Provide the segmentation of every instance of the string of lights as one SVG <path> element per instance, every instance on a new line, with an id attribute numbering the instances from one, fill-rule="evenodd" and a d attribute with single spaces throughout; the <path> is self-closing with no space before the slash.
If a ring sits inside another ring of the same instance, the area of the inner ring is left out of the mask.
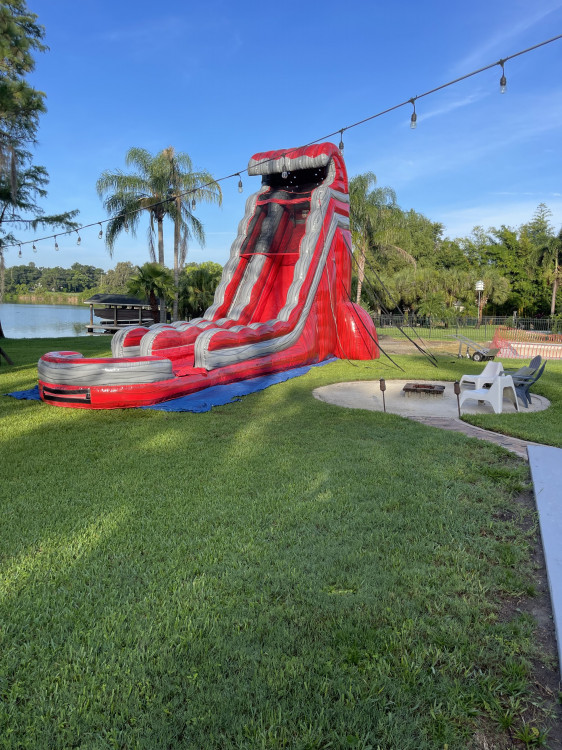
<path id="1" fill-rule="evenodd" d="M 498 66 L 501 67 L 502 74 L 500 80 L 500 93 L 505 93 L 507 89 L 507 79 L 505 75 L 505 66 L 506 62 L 531 52 L 561 39 L 562 33 L 532 46 L 514 53 L 454 79 L 378 112 L 372 115 L 338 129 L 309 142 L 297 148 L 310 146 L 327 140 L 335 136 L 340 135 L 339 148 L 343 153 L 344 147 L 344 133 L 382 116 L 408 105 L 412 105 L 413 109 L 410 119 L 410 129 L 416 129 L 417 123 L 416 101 Z M 248 171 L 248 167 L 189 189 L 178 194 L 128 212 L 116 217 L 111 217 L 82 225 L 77 229 L 75 228 L 31 240 L 4 245 L 2 249 L 7 249 L 13 247 L 19 247 L 18 257 L 22 257 L 22 247 L 31 244 L 33 252 L 37 252 L 36 243 L 54 239 L 54 249 L 59 250 L 57 238 L 77 232 L 77 245 L 81 244 L 81 231 L 99 225 L 98 239 L 103 239 L 103 226 L 116 218 L 125 218 L 126 224 L 126 217 L 146 210 L 150 210 L 188 196 L 193 196 L 191 203 L 192 211 L 196 208 L 195 194 L 199 191 L 235 177 L 239 177 L 238 186 L 238 192 L 243 193 L 242 174 Z M 294 149 L 289 149 L 285 155 L 290 154 Z M 287 176 L 286 171 L 283 176 Z"/>

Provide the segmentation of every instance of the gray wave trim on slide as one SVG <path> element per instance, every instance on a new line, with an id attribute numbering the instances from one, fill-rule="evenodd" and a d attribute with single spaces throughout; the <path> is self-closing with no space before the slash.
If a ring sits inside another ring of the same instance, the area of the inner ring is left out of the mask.
<path id="1" fill-rule="evenodd" d="M 182 325 L 182 330 L 196 327 L 205 332 L 198 336 L 195 345 L 195 362 L 200 361 L 200 353 L 205 350 L 207 340 L 218 332 L 220 326 L 229 321 L 237 320 L 249 303 L 256 283 L 259 278 L 267 256 L 259 254 L 252 257 L 237 288 L 226 317 L 216 321 L 212 330 L 207 330 L 216 311 L 224 301 L 225 291 L 235 272 L 240 261 L 240 250 L 247 236 L 248 227 L 259 197 L 270 189 L 266 184 L 259 191 L 251 195 L 246 202 L 244 218 L 239 222 L 237 237 L 231 247 L 230 257 L 224 268 L 220 283 L 216 291 L 213 305 L 207 309 L 202 318 L 197 318 Z M 325 154 L 317 157 L 299 157 L 290 161 L 293 169 L 304 169 L 313 166 L 328 166 L 328 172 L 324 181 L 311 195 L 311 209 L 306 221 L 306 227 L 300 248 L 299 259 L 295 265 L 292 282 L 288 290 L 286 302 L 276 319 L 267 322 L 273 323 L 277 320 L 287 321 L 298 301 L 301 287 L 307 273 L 319 237 L 324 215 L 331 197 L 345 203 L 349 203 L 348 193 L 342 193 L 329 188 L 336 176 L 336 168 L 332 159 Z M 152 346 L 157 334 L 151 331 L 142 338 L 139 352 L 144 356 L 152 354 Z M 282 160 L 277 160 L 276 164 L 281 165 L 279 170 L 272 168 L 273 172 L 282 170 Z M 256 174 L 267 174 L 272 172 L 256 172 Z M 259 328 L 260 322 L 253 326 Z"/>
<path id="2" fill-rule="evenodd" d="M 239 285 L 226 316 L 228 320 L 238 320 L 250 301 L 251 295 L 255 285 L 263 269 L 266 259 L 266 255 L 253 255 L 247 267 L 246 267 L 242 281 Z"/>
<path id="3" fill-rule="evenodd" d="M 214 335 L 221 332 L 220 330 L 208 331 L 201 334 L 195 344 L 195 366 L 209 370 L 237 363 L 241 361 L 262 357 L 286 349 L 295 344 L 302 333 L 313 303 L 324 270 L 327 257 L 337 228 L 345 229 L 349 228 L 349 219 L 335 212 L 331 220 L 330 226 L 326 234 L 321 255 L 304 305 L 297 324 L 292 331 L 282 336 L 267 340 L 239 346 L 209 351 L 209 344 Z"/>
<path id="4" fill-rule="evenodd" d="M 265 255 L 254 255 L 251 260 L 244 274 L 244 277 L 237 290 L 226 317 L 227 320 L 237 320 L 241 315 L 250 301 L 254 285 L 261 273 L 265 260 Z M 252 206 L 246 205 L 246 213 L 240 225 L 237 239 L 233 246 L 233 250 L 236 244 L 235 269 L 237 266 L 240 249 L 247 235 L 247 230 L 259 196 L 270 189 L 264 185 L 261 190 L 250 197 L 255 198 Z M 336 170 L 334 162 L 327 155 L 322 155 L 321 166 L 325 166 L 329 163 L 329 169 L 322 186 L 328 186 L 335 180 Z M 300 157 L 291 161 L 294 169 L 303 169 L 309 167 L 310 157 Z M 307 219 L 305 237 L 307 233 L 313 210 Z M 347 194 L 337 194 L 344 200 L 348 200 Z M 311 198 L 315 195 L 317 191 L 313 191 Z M 224 301 L 224 291 L 221 297 Z M 320 162 L 314 165 L 320 166 Z M 257 171 L 256 174 L 263 174 Z M 247 211 L 251 207 L 251 212 Z M 298 267 L 298 261 L 295 267 Z M 267 174 L 271 172 L 263 172 Z"/>
<path id="5" fill-rule="evenodd" d="M 237 235 L 231 247 L 229 259 L 224 267 L 221 280 L 216 290 L 213 304 L 205 311 L 203 318 L 207 320 L 211 320 L 219 307 L 224 303 L 226 289 L 232 278 L 238 266 L 240 255 L 240 250 L 246 237 L 250 220 L 255 211 L 256 204 L 261 194 L 269 190 L 269 186 L 262 186 L 259 191 L 249 196 L 246 202 L 244 216 L 239 223 Z"/>
<path id="6" fill-rule="evenodd" d="M 344 202 L 349 202 L 349 195 L 327 188 L 334 181 L 336 174 L 335 163 L 331 160 L 327 176 L 322 184 L 312 192 L 310 201 L 311 209 L 306 221 L 305 232 L 300 244 L 299 258 L 294 268 L 292 281 L 288 291 L 285 305 L 277 316 L 277 320 L 286 321 L 297 303 L 303 281 L 306 276 L 319 234 L 316 229 L 321 225 L 328 201 L 332 197 Z M 255 283 L 259 277 L 265 262 L 265 256 L 260 255 L 251 259 L 251 266 L 245 271 L 244 282 L 240 286 L 228 314 L 229 320 L 237 320 L 249 302 Z M 318 199 L 318 208 L 312 205 Z M 257 258 L 262 258 L 261 262 L 257 262 Z"/>
<path id="7" fill-rule="evenodd" d="M 133 330 L 139 328 L 139 324 L 135 325 L 128 325 L 116 331 L 111 340 L 111 346 L 112 356 L 115 358 L 119 358 L 124 356 L 137 356 L 132 354 L 129 354 L 130 348 L 127 348 L 127 355 L 125 353 L 124 340 L 128 333 Z M 138 350 L 138 347 L 134 348 Z"/>
<path id="8" fill-rule="evenodd" d="M 151 361 L 144 361 L 93 363 L 81 363 L 80 359 L 62 363 L 47 362 L 41 359 L 38 364 L 39 381 L 55 385 L 91 385 L 89 386 L 140 384 L 169 380 L 175 377 L 170 360 L 163 359 Z"/>
<path id="9" fill-rule="evenodd" d="M 292 283 L 287 293 L 286 303 L 279 313 L 277 319 L 286 322 L 289 318 L 298 302 L 302 285 L 308 273 L 321 232 L 325 215 L 331 198 L 344 202 L 349 202 L 349 195 L 321 186 L 312 193 L 311 200 L 311 210 L 307 219 L 306 232 L 301 242 L 299 258 L 295 266 Z M 343 228 L 349 228 L 349 219 L 340 215 L 339 222 Z M 312 205 L 317 201 L 316 208 Z"/>
<path id="10" fill-rule="evenodd" d="M 320 154 L 314 157 L 303 155 L 292 159 L 286 156 L 276 159 L 266 159 L 258 160 L 250 159 L 248 169 L 248 175 L 252 176 L 276 174 L 285 171 L 289 172 L 294 171 L 321 167 L 325 167 L 331 159 L 330 154 Z"/>

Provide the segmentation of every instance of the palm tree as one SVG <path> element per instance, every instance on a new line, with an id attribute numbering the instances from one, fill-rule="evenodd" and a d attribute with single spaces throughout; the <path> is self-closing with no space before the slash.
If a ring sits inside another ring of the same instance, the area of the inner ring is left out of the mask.
<path id="1" fill-rule="evenodd" d="M 427 315 L 440 316 L 446 307 L 446 294 L 443 288 L 443 280 L 440 272 L 435 269 L 406 267 L 394 275 L 393 284 L 397 297 L 404 303 L 410 306 L 420 314 Z M 438 305 L 439 313 L 435 310 Z"/>
<path id="2" fill-rule="evenodd" d="M 168 166 L 170 177 L 170 184 L 169 193 L 174 199 L 169 208 L 169 213 L 174 222 L 174 286 L 173 321 L 178 319 L 179 274 L 184 266 L 187 253 L 188 242 L 191 238 L 195 238 L 199 245 L 203 247 L 205 242 L 205 236 L 202 224 L 192 212 L 197 204 L 202 201 L 222 205 L 222 195 L 220 187 L 208 172 L 204 171 L 192 172 L 192 160 L 186 153 L 176 153 L 171 145 L 161 153 Z"/>
<path id="3" fill-rule="evenodd" d="M 400 227 L 402 213 L 396 201 L 396 193 L 389 187 L 376 187 L 376 177 L 373 172 L 367 172 L 351 178 L 349 185 L 350 207 L 350 226 L 353 244 L 357 248 L 359 255 L 357 262 L 358 280 L 356 302 L 360 303 L 363 280 L 365 275 L 365 263 L 367 251 L 375 247 L 384 252 L 398 253 L 415 267 L 417 262 L 411 255 L 401 248 L 394 244 Z"/>
<path id="4" fill-rule="evenodd" d="M 176 153 L 171 146 L 153 156 L 145 149 L 134 147 L 127 152 L 125 159 L 126 165 L 136 168 L 132 174 L 126 174 L 119 170 L 112 172 L 107 170 L 102 173 L 96 184 L 98 195 L 104 199 L 104 207 L 111 216 L 106 232 L 106 244 L 111 256 L 117 236 L 130 228 L 134 237 L 142 214 L 146 211 L 149 215 L 148 240 L 151 261 L 156 262 L 155 239 L 156 233 L 159 265 L 165 266 L 163 220 L 167 215 L 174 223 L 174 268 L 176 285 L 179 271 L 185 259 L 188 241 L 192 236 L 202 245 L 205 238 L 202 224 L 192 213 L 198 201 L 221 203 L 222 196 L 220 188 L 207 171 L 193 172 L 191 158 L 186 154 Z M 165 298 L 160 298 L 161 320 L 165 321 Z M 191 191 L 189 195 L 182 195 L 187 191 Z"/>
<path id="5" fill-rule="evenodd" d="M 222 270 L 219 264 L 212 264 L 208 263 L 186 269 L 180 281 L 180 302 L 183 316 L 197 317 L 203 313 L 213 302 L 215 290 L 220 281 Z"/>
<path id="6" fill-rule="evenodd" d="M 143 266 L 137 267 L 137 271 L 135 275 L 130 278 L 127 284 L 129 293 L 149 300 L 154 322 L 158 322 L 159 314 L 159 299 L 165 298 L 173 288 L 173 278 L 169 270 L 157 263 L 153 262 L 151 263 L 147 262 Z"/>

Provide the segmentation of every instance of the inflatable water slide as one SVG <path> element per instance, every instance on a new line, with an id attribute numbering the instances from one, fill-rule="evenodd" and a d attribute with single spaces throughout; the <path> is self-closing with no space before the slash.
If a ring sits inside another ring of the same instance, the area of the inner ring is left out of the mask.
<path id="1" fill-rule="evenodd" d="M 352 265 L 347 174 L 341 152 L 330 142 L 297 149 L 256 153 L 249 162 L 248 174 L 263 178 L 260 190 L 248 198 L 243 218 L 212 303 L 201 318 L 168 324 L 127 326 L 114 333 L 111 358 L 84 358 L 79 352 L 66 351 L 43 354 L 38 364 L 39 392 L 44 402 L 67 407 L 102 409 L 134 407 L 166 401 L 209 387 L 320 362 L 328 358 L 370 359 L 379 357 L 376 332 L 370 316 L 350 299 Z"/>

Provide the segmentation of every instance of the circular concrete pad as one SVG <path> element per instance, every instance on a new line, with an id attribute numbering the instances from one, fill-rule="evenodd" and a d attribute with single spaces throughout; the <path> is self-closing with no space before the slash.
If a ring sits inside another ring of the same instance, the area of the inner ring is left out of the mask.
<path id="1" fill-rule="evenodd" d="M 387 380 L 385 396 L 387 412 L 407 417 L 429 417 L 458 418 L 457 398 L 454 393 L 453 383 L 445 381 L 419 381 L 411 380 Z M 338 383 L 317 388 L 312 393 L 318 399 L 338 406 L 379 411 L 383 411 L 383 399 L 378 380 Z M 402 390 L 405 384 L 412 382 L 418 383 L 429 382 L 434 385 L 444 385 L 445 389 L 442 395 L 424 395 L 418 394 L 406 395 Z M 466 400 L 461 408 L 461 414 L 490 414 L 494 411 L 489 403 L 480 403 L 475 400 Z M 532 394 L 531 405 L 526 408 L 520 405 L 520 412 L 525 413 L 544 410 L 551 405 L 546 398 Z M 516 414 L 515 406 L 507 396 L 503 402 L 503 414 Z"/>

